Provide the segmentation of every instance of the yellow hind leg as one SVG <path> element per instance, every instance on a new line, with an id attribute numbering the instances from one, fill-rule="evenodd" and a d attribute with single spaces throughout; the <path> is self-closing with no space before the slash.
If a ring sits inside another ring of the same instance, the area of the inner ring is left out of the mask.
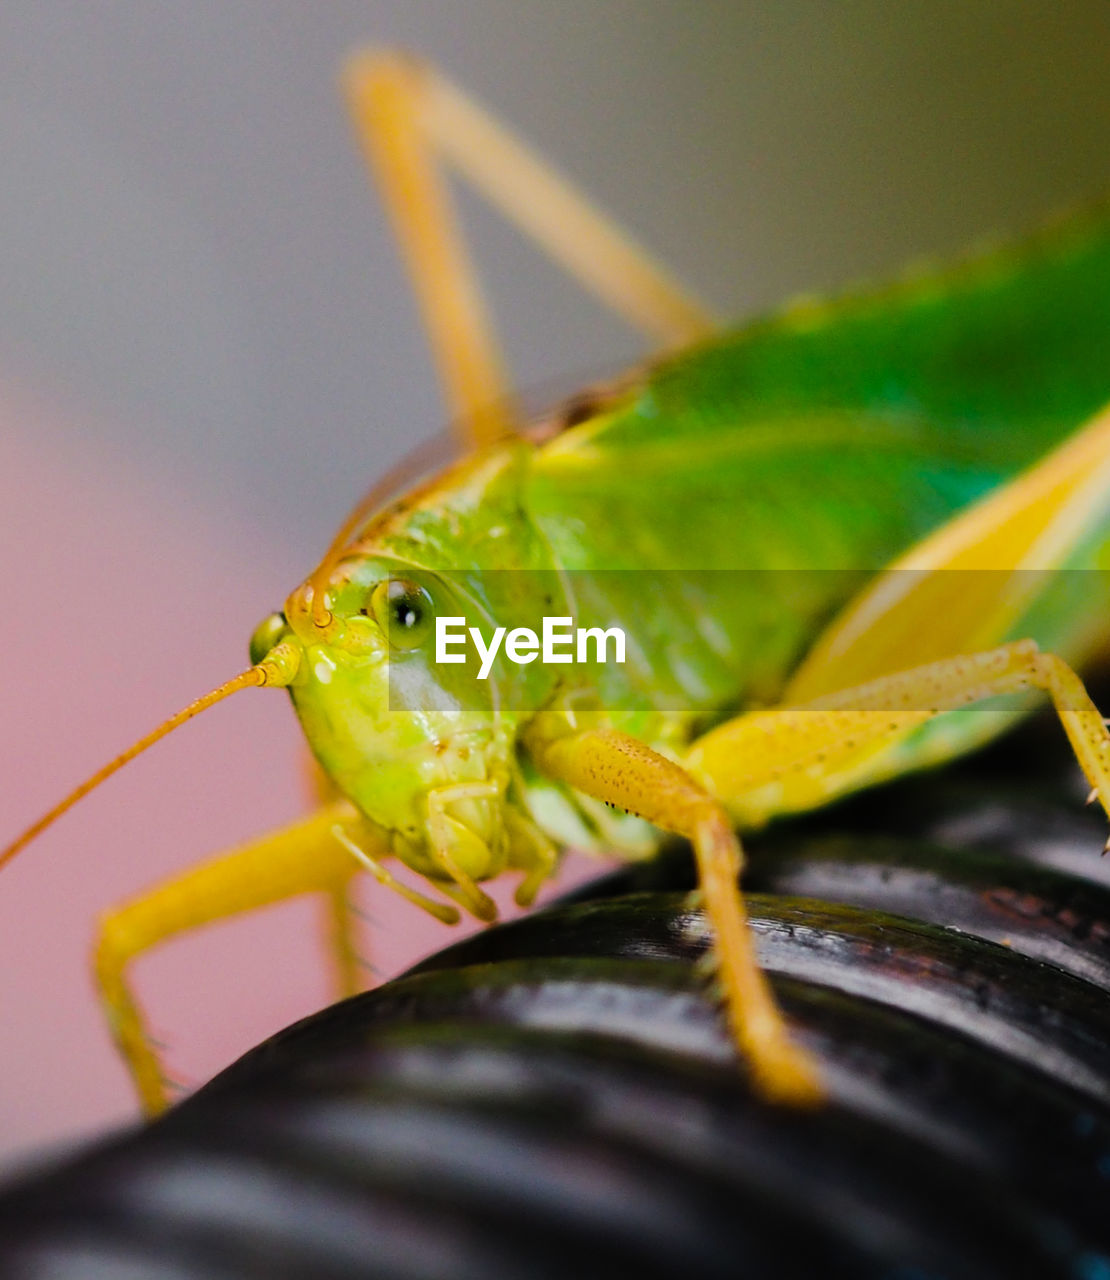
<path id="1" fill-rule="evenodd" d="M 716 324 L 706 309 L 687 295 L 635 242 L 588 202 L 564 178 L 432 68 L 394 50 L 358 52 L 347 64 L 344 80 L 355 128 L 374 170 L 412 276 L 452 415 L 470 445 L 489 444 L 515 425 L 501 354 L 439 165 L 465 177 L 473 187 L 600 300 L 663 346 L 678 346 L 708 335 Z"/>

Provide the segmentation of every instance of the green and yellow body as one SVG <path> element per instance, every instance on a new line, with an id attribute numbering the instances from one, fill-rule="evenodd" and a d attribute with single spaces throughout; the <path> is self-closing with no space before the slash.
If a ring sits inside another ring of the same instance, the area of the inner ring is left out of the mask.
<path id="1" fill-rule="evenodd" d="M 482 452 L 375 517 L 335 568 L 329 596 L 331 614 L 377 633 L 381 645 L 364 653 L 334 633 L 315 635 L 309 607 L 294 595 L 287 614 L 310 655 L 291 691 L 309 741 L 325 770 L 370 819 L 405 838 L 394 847 L 419 872 L 424 797 L 435 786 L 500 777 L 504 794 L 558 838 L 642 850 L 652 839 L 641 825 L 607 820 L 597 805 L 538 775 L 526 747 L 528 723 L 539 713 L 587 713 L 680 760 L 697 734 L 748 709 L 777 704 L 820 631 L 870 579 L 947 521 L 1054 449 L 1110 399 L 1110 214 L 1101 209 L 1060 223 L 1032 239 L 827 302 L 804 301 L 659 363 L 597 401 L 594 413 L 541 439 L 517 438 Z M 486 687 L 467 669 L 435 665 L 430 642 L 390 653 L 388 641 L 360 612 L 377 583 L 389 576 L 418 582 L 436 610 L 511 629 L 546 614 L 569 615 L 581 626 L 623 626 L 630 640 L 626 663 L 592 667 L 499 664 Z M 1100 574 L 1110 532 L 1108 499 L 1052 571 L 1039 572 L 1023 606 L 991 643 L 1025 637 L 1077 661 L 1110 634 L 1110 598 Z M 1008 716 L 978 708 L 946 715 L 891 743 L 858 782 L 958 752 L 996 731 Z M 491 853 L 468 867 L 479 879 L 501 871 L 506 855 Z M 497 848 L 498 804 L 486 804 L 480 835 Z M 914 653 L 906 666 L 951 655 Z M 963 589 L 979 591 L 979 573 L 971 570 Z"/>
<path id="2" fill-rule="evenodd" d="M 322 892 L 343 991 L 358 986 L 349 882 L 363 871 L 444 921 L 497 915 L 480 884 L 508 870 L 520 873 L 518 901 L 530 902 L 568 844 L 645 857 L 668 831 L 692 841 L 726 1016 L 755 1088 L 767 1099 L 804 1106 L 824 1096 L 820 1069 L 791 1035 L 758 966 L 738 885 L 741 830 L 971 749 L 1047 693 L 1101 807 L 1110 813 L 1110 736 L 1074 670 L 1110 639 L 1110 206 L 1059 221 L 1033 237 L 828 301 L 803 300 L 728 333 L 570 187 L 435 72 L 393 52 L 354 57 L 345 76 L 356 124 L 379 174 L 412 267 L 452 406 L 471 426 L 467 457 L 384 505 L 374 490 L 343 526 L 321 564 L 252 638 L 251 668 L 183 710 L 103 768 L 0 853 L 0 866 L 126 760 L 216 701 L 246 686 L 286 686 L 329 789 L 318 811 L 296 824 L 233 850 L 114 911 L 102 923 L 95 970 L 111 1024 L 149 1110 L 166 1105 L 165 1080 L 125 974 L 133 958 L 174 933 L 300 892 Z M 497 350 L 433 160 L 450 162 L 600 297 L 673 349 L 640 371 L 572 402 L 530 430 L 513 431 Z M 513 636 L 540 633 L 547 619 L 626 636 L 624 662 L 522 660 Z M 448 619 L 506 645 L 483 671 L 471 650 L 452 663 L 437 652 L 437 628 Z M 384 864 L 392 858 L 430 884 L 432 898 Z"/>

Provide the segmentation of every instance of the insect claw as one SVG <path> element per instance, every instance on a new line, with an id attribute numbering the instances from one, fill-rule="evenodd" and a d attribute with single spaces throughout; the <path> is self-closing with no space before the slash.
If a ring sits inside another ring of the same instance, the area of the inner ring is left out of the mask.
<path id="1" fill-rule="evenodd" d="M 471 900 L 473 913 L 485 923 L 494 923 L 498 918 L 498 911 L 496 905 L 490 897 L 480 890 Z"/>
<path id="2" fill-rule="evenodd" d="M 1110 839 L 1108 839 L 1104 845 L 1100 855 L 1104 857 L 1110 852 Z"/>
<path id="3" fill-rule="evenodd" d="M 1098 798 L 1098 787 L 1093 787 L 1088 794 L 1085 800 L 1085 805 L 1092 805 Z"/>
<path id="4" fill-rule="evenodd" d="M 190 1092 L 196 1087 L 196 1082 L 173 1076 L 162 1070 L 161 1077 L 163 1086 L 167 1093 L 175 1097 L 181 1097 Z"/>

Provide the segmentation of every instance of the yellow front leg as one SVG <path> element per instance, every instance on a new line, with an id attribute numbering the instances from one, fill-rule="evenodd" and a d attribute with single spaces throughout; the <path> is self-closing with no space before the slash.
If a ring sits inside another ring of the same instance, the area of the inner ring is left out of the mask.
<path id="1" fill-rule="evenodd" d="M 738 1047 L 748 1063 L 756 1089 L 769 1100 L 794 1105 L 814 1105 L 824 1098 L 818 1071 L 810 1056 L 793 1042 L 757 961 L 737 881 L 742 863 L 742 851 L 724 807 L 685 770 L 637 740 L 612 730 L 588 730 L 566 734 L 555 717 L 538 716 L 525 738 L 537 766 L 548 776 L 561 780 L 585 794 L 635 813 L 665 830 L 687 837 L 694 846 L 702 898 L 710 921 L 728 1021 Z"/>
<path id="2" fill-rule="evenodd" d="M 1020 641 L 982 653 L 946 659 L 812 700 L 809 704 L 754 712 L 722 724 L 692 744 L 680 766 L 637 740 L 604 728 L 570 733 L 555 716 L 539 716 L 524 737 L 539 769 L 588 795 L 621 807 L 693 842 L 703 900 L 711 923 L 728 1019 L 737 1044 L 749 1063 L 757 1089 L 768 1099 L 796 1105 L 820 1101 L 822 1092 L 815 1066 L 793 1042 L 757 963 L 738 885 L 743 856 L 730 819 L 755 826 L 780 813 L 812 808 L 883 775 L 883 758 L 915 729 L 938 716 L 999 695 L 1038 689 L 1048 692 L 1089 782 L 1110 815 L 1110 735 L 1077 675 L 1056 655 L 1041 653 L 1032 641 Z"/>
<path id="3" fill-rule="evenodd" d="M 163 940 L 198 926 L 307 892 L 323 893 L 341 986 L 348 991 L 355 983 L 355 949 L 352 937 L 352 918 L 347 899 L 351 878 L 360 869 L 347 848 L 335 838 L 335 828 L 352 829 L 364 840 L 364 827 L 347 801 L 330 804 L 309 818 L 261 838 L 199 866 L 103 916 L 94 955 L 95 977 L 110 1027 L 134 1079 L 143 1107 L 149 1113 L 161 1112 L 168 1102 L 164 1075 L 127 977 L 128 963 Z"/>

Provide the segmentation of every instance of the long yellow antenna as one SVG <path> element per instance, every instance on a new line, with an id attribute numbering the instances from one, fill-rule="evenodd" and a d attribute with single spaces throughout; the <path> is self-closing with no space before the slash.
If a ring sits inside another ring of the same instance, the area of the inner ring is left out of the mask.
<path id="1" fill-rule="evenodd" d="M 236 692 L 246 688 L 268 685 L 283 686 L 291 682 L 299 665 L 300 651 L 297 646 L 284 642 L 275 647 L 262 661 L 194 701 L 162 723 L 84 781 L 0 852 L 0 868 L 4 867 L 25 847 L 70 808 L 135 757 L 197 715 Z"/>

